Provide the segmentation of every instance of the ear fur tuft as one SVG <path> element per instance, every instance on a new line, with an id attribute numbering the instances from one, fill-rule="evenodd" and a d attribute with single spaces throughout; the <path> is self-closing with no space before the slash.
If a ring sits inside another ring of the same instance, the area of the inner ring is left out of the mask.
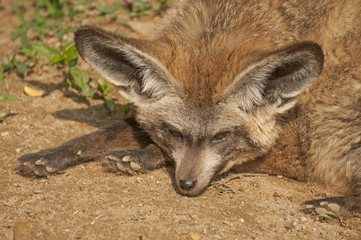
<path id="1" fill-rule="evenodd" d="M 317 78 L 321 74 L 323 66 L 324 58 L 322 50 L 318 44 L 311 42 L 305 42 L 296 44 L 272 53 L 257 62 L 238 75 L 230 85 L 224 91 L 222 97 L 233 102 L 236 101 L 242 110 L 250 110 L 258 106 L 269 104 L 275 106 L 277 112 L 284 112 L 293 106 L 297 100 L 297 96 L 311 85 Z"/>
<path id="2" fill-rule="evenodd" d="M 174 93 L 180 94 L 180 91 L 175 89 L 170 79 L 174 81 L 172 76 L 160 62 L 151 56 L 141 48 L 145 48 L 155 43 L 145 40 L 125 38 L 98 28 L 89 26 L 84 26 L 75 32 L 75 41 L 76 47 L 80 55 L 87 63 L 93 67 L 108 80 L 122 89 L 128 99 L 136 104 L 142 99 L 154 100 L 159 99 L 167 95 Z"/>

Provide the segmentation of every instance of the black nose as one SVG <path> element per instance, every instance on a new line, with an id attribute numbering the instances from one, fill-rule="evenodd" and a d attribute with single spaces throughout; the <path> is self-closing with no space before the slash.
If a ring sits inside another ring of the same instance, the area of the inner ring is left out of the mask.
<path id="1" fill-rule="evenodd" d="M 197 184 L 197 180 L 180 180 L 180 187 L 184 190 L 188 191 L 193 189 L 196 185 Z"/>

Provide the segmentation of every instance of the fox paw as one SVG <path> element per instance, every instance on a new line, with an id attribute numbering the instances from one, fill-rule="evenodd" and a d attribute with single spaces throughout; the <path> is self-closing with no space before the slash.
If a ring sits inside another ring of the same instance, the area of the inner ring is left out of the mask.
<path id="1" fill-rule="evenodd" d="M 33 153 L 24 155 L 17 159 L 22 163 L 23 167 L 24 166 L 29 170 L 35 174 L 37 176 L 43 177 L 48 176 L 52 174 L 57 173 L 63 170 L 64 170 L 64 161 L 61 160 L 57 154 L 53 154 L 51 150 L 49 148 L 48 150 L 44 150 L 37 153 Z"/>
<path id="2" fill-rule="evenodd" d="M 146 170 L 140 162 L 140 158 L 136 155 L 136 151 L 111 151 L 113 152 L 108 152 L 105 157 L 106 159 L 114 162 L 116 166 L 116 167 L 120 172 L 127 173 L 131 175 L 135 175 L 135 174 L 143 172 Z"/>
<path id="3" fill-rule="evenodd" d="M 347 196 L 345 197 L 335 197 L 316 200 L 310 201 L 304 203 L 305 211 L 306 213 L 310 213 L 315 212 L 321 219 L 326 220 L 332 220 L 339 219 L 339 220 L 351 217 L 361 217 L 361 196 Z"/>

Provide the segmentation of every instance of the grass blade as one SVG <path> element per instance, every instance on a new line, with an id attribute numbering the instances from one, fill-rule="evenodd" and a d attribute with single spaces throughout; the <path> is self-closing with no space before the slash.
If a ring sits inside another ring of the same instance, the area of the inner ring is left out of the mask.
<path id="1" fill-rule="evenodd" d="M 0 94 L 0 102 L 9 102 L 18 101 L 21 100 L 16 97 L 11 95 L 5 94 Z"/>

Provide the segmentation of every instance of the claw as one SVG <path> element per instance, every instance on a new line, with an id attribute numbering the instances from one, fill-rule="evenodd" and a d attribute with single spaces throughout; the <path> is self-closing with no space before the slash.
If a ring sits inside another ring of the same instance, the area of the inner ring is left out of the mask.
<path id="1" fill-rule="evenodd" d="M 126 163 L 127 162 L 131 162 L 135 160 L 131 157 L 129 156 L 125 156 L 122 158 L 122 162 Z"/>
<path id="2" fill-rule="evenodd" d="M 113 155 L 108 155 L 105 157 L 108 161 L 109 160 L 117 162 L 119 161 L 119 158 Z"/>
<path id="3" fill-rule="evenodd" d="M 31 163 L 29 162 L 24 162 L 23 165 L 30 168 L 31 167 Z"/>
<path id="4" fill-rule="evenodd" d="M 35 163 L 35 165 L 40 166 L 45 166 L 47 162 L 47 161 L 41 158 L 42 159 L 37 160 Z"/>

